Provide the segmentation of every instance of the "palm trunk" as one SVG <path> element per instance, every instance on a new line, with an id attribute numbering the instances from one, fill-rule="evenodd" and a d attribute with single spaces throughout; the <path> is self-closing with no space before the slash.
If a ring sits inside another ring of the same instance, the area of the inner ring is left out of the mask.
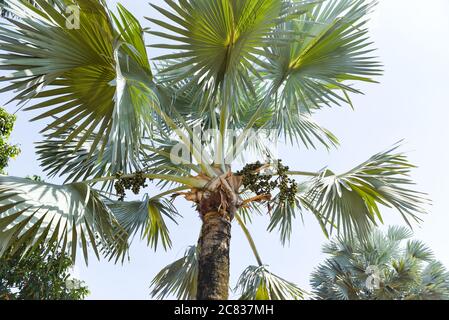
<path id="1" fill-rule="evenodd" d="M 228 300 L 230 265 L 229 253 L 230 251 L 231 225 L 229 217 L 225 217 L 217 212 L 209 212 L 203 216 L 203 223 L 199 243 L 199 267 L 197 297 L 198 300 Z"/>

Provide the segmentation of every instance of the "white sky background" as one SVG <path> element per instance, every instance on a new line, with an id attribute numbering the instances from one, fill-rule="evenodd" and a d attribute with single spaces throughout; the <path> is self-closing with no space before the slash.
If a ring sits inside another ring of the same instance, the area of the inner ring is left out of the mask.
<path id="1" fill-rule="evenodd" d="M 416 237 L 424 241 L 434 250 L 436 257 L 449 267 L 449 235 L 447 229 L 449 222 L 448 204 L 449 200 L 449 172 L 447 168 L 449 157 L 449 133 L 447 91 L 449 87 L 449 18 L 449 0 L 381 0 L 371 22 L 371 33 L 381 61 L 385 64 L 385 75 L 379 79 L 381 83 L 358 86 L 365 92 L 365 96 L 356 96 L 352 99 L 357 110 L 353 111 L 348 107 L 335 108 L 318 113 L 316 119 L 340 138 L 341 145 L 338 150 L 306 150 L 288 147 L 281 147 L 280 156 L 292 169 L 305 170 L 318 170 L 327 165 L 336 172 L 343 172 L 399 141 L 405 139 L 403 150 L 408 151 L 411 161 L 420 167 L 413 172 L 413 178 L 417 183 L 417 189 L 428 193 L 433 202 L 429 215 L 423 216 L 424 222 L 415 227 Z M 135 241 L 131 250 L 131 261 L 122 266 L 106 262 L 91 261 L 88 267 L 78 260 L 79 276 L 88 283 L 92 299 L 150 299 L 149 284 L 156 273 L 164 266 L 181 257 L 188 246 L 196 242 L 200 226 L 198 215 L 188 203 L 180 199 L 177 204 L 184 218 L 179 220 L 179 226 L 169 225 L 174 247 L 169 253 L 159 250 L 155 253 L 142 242 Z M 310 289 L 309 283 L 310 273 L 324 258 L 320 251 L 322 245 L 326 240 L 313 216 L 306 214 L 303 222 L 297 219 L 290 245 L 282 249 L 277 233 L 267 234 L 268 217 L 258 217 L 250 227 L 263 259 L 271 267 L 271 271 L 297 284 L 304 289 Z M 44 176 L 36 160 L 33 143 L 41 140 L 38 131 L 44 127 L 44 123 L 29 123 L 32 114 L 21 112 L 11 139 L 22 147 L 22 155 L 10 164 L 9 174 L 19 176 L 37 174 Z M 235 225 L 233 231 L 231 254 L 232 287 L 241 273 L 247 266 L 256 262 L 240 229 Z M 148 5 L 148 1 L 122 0 L 123 4 L 141 20 L 144 27 L 154 26 L 142 16 L 157 16 L 156 12 Z M 384 209 L 385 224 L 404 224 L 396 212 Z M 1 94 L 0 105 L 8 101 L 11 95 Z M 6 107 L 10 112 L 17 110 L 13 104 Z M 160 53 L 149 49 L 151 57 Z M 151 44 L 162 39 L 148 39 Z M 162 0 L 153 0 L 152 3 L 161 4 Z M 111 6 L 117 2 L 113 0 Z"/>

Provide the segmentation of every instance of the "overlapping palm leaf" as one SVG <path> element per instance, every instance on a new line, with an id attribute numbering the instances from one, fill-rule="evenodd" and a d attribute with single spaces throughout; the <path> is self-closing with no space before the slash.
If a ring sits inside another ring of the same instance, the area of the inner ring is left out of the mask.
<path id="1" fill-rule="evenodd" d="M 240 298 L 242 300 L 303 300 L 305 292 L 294 284 L 285 280 L 269 271 L 266 266 L 249 266 L 243 273 L 238 281 L 236 289 L 238 291 L 242 294 Z"/>
<path id="2" fill-rule="evenodd" d="M 246 75 L 247 66 L 255 63 L 261 63 L 257 56 L 261 54 L 260 48 L 264 42 L 264 38 L 282 14 L 284 9 L 282 1 L 253 0 L 245 1 L 236 1 L 204 0 L 176 2 L 171 0 L 165 0 L 170 10 L 153 5 L 159 12 L 169 19 L 170 23 L 156 19 L 148 18 L 152 22 L 164 28 L 165 32 L 151 31 L 151 33 L 176 42 L 172 44 L 155 44 L 156 47 L 180 51 L 159 57 L 159 59 L 184 59 L 163 71 L 168 72 L 175 69 L 188 68 L 188 74 L 195 74 L 194 80 L 189 84 L 210 83 L 206 86 L 213 90 L 224 80 L 225 75 L 229 75 L 241 83 L 247 83 L 243 79 Z M 184 76 L 177 80 L 185 80 Z"/>
<path id="3" fill-rule="evenodd" d="M 336 104 L 347 101 L 347 97 L 343 92 L 361 93 L 348 84 L 347 81 L 364 81 L 373 82 L 372 77 L 381 74 L 381 65 L 369 54 L 373 51 L 368 40 L 366 24 L 367 20 L 366 16 L 375 3 L 362 0 L 329 0 L 318 4 L 309 14 L 288 22 L 279 27 L 294 34 L 295 38 L 286 45 L 278 46 L 267 46 L 266 50 L 270 51 L 272 57 L 269 61 L 269 67 L 265 71 L 275 86 L 279 88 L 279 107 L 293 112 L 309 112 L 324 105 Z M 285 38 L 285 33 L 273 32 L 275 38 L 279 35 Z M 343 91 L 341 94 L 335 90 Z"/>
<path id="4" fill-rule="evenodd" d="M 14 71 L 0 80 L 13 82 L 1 91 L 14 90 L 18 92 L 15 99 L 22 103 L 37 99 L 45 100 L 34 104 L 26 110 L 47 110 L 33 119 L 49 119 L 51 123 L 43 130 L 55 137 L 67 133 L 66 143 L 76 142 L 75 150 L 79 149 L 95 132 L 96 138 L 91 142 L 90 153 L 109 150 L 108 158 L 102 160 L 110 163 L 112 171 L 126 171 L 139 166 L 135 155 L 139 148 L 141 138 L 149 129 L 151 121 L 155 118 L 151 106 L 157 102 L 156 94 L 148 88 L 152 76 L 142 36 L 143 31 L 135 18 L 122 7 L 119 7 L 119 18 L 111 17 L 103 1 L 95 0 L 81 0 L 60 2 L 55 9 L 42 0 L 36 1 L 37 8 L 31 6 L 26 1 L 12 0 L 10 6 L 13 13 L 20 18 L 20 22 L 10 18 L 10 25 L 0 27 L 1 40 L 0 48 L 7 52 L 1 56 L 1 68 Z M 71 29 L 66 26 L 65 8 L 69 5 L 77 5 L 80 9 L 80 29 Z"/>
<path id="5" fill-rule="evenodd" d="M 164 31 L 150 31 L 151 34 L 165 38 L 169 43 L 151 45 L 155 47 L 172 50 L 168 54 L 155 58 L 167 65 L 158 75 L 171 85 L 184 84 L 177 90 L 182 93 L 189 92 L 195 109 L 201 111 L 202 117 L 206 116 L 210 119 L 216 117 L 217 109 L 221 120 L 220 127 L 230 127 L 232 121 L 238 122 L 242 98 L 255 97 L 257 91 L 262 85 L 262 79 L 256 67 L 264 64 L 265 56 L 270 54 L 262 49 L 274 40 L 267 38 L 274 27 L 283 21 L 301 15 L 315 3 L 315 1 L 299 1 L 295 2 L 276 0 L 223 1 L 219 0 L 208 1 L 202 0 L 177 2 L 168 0 L 165 8 L 154 6 L 169 22 L 148 18 L 154 23 L 163 28 Z M 264 92 L 266 98 L 269 92 Z"/>
<path id="6" fill-rule="evenodd" d="M 322 107 L 348 103 L 352 106 L 348 93 L 361 93 L 353 86 L 353 82 L 374 82 L 373 77 L 381 74 L 381 65 L 372 54 L 371 44 L 368 39 L 366 24 L 366 15 L 375 3 L 362 0 L 331 0 L 322 2 L 313 8 L 310 13 L 299 18 L 288 21 L 279 26 L 272 34 L 273 39 L 278 39 L 264 49 L 269 53 L 266 65 L 261 71 L 265 79 L 271 81 L 272 85 L 276 92 L 273 116 L 269 126 L 291 141 L 298 140 L 306 143 L 309 136 L 313 138 L 314 134 L 304 130 L 303 124 L 314 111 Z M 329 141 L 336 142 L 331 135 Z"/>
<path id="7" fill-rule="evenodd" d="M 397 152 L 397 147 L 375 155 L 365 162 L 345 174 L 337 175 L 328 170 L 324 170 L 321 175 L 313 180 L 305 196 L 326 221 L 336 225 L 345 235 L 350 236 L 354 231 L 360 235 L 367 234 L 377 220 L 382 221 L 379 205 L 389 207 L 397 210 L 409 225 L 413 221 L 420 221 L 419 213 L 425 213 L 424 205 L 429 203 L 424 194 L 413 190 L 409 188 L 413 183 L 408 177 L 410 171 L 414 166 L 410 164 L 404 154 Z M 331 232 L 335 226 L 330 225 Z"/>
<path id="8" fill-rule="evenodd" d="M 128 233 L 130 237 L 140 233 L 141 238 L 147 240 L 148 244 L 156 250 L 160 242 L 165 250 L 170 249 L 172 244 L 164 217 L 176 223 L 176 217 L 180 215 L 172 202 L 166 199 L 153 199 L 146 196 L 142 201 L 137 201 L 127 202 L 117 201 L 113 202 L 107 201 L 106 203 L 108 207 L 113 213 L 120 224 Z"/>
<path id="9" fill-rule="evenodd" d="M 323 252 L 331 256 L 318 266 L 312 275 L 311 284 L 317 299 L 332 300 L 408 300 L 449 299 L 449 274 L 442 264 L 436 261 L 431 250 L 420 241 L 410 239 L 414 234 L 406 227 L 389 227 L 387 232 L 383 233 L 379 230 L 374 230 L 363 240 L 357 238 L 353 239 L 342 237 L 335 239 L 323 247 Z M 374 273 L 377 284 L 370 287 L 368 278 Z"/>
<path id="10" fill-rule="evenodd" d="M 8 249 L 17 249 L 22 245 L 26 246 L 27 250 L 33 250 L 42 245 L 49 248 L 56 245 L 70 252 L 74 261 L 76 256 L 78 245 L 82 248 L 84 256 L 87 263 L 89 248 L 93 249 L 98 258 L 102 252 L 114 259 L 123 259 L 128 248 L 128 235 L 108 208 L 104 205 L 98 193 L 85 184 L 78 183 L 61 186 L 19 178 L 0 176 L 0 256 Z"/>
<path id="11" fill-rule="evenodd" d="M 415 167 L 410 164 L 405 155 L 397 150 L 399 145 L 373 156 L 369 160 L 351 170 L 346 173 L 338 175 L 327 169 L 320 172 L 313 179 L 299 183 L 299 191 L 297 195 L 297 208 L 308 211 L 315 215 L 325 234 L 329 235 L 336 231 L 349 237 L 355 234 L 361 237 L 370 233 L 373 226 L 383 221 L 380 211 L 380 206 L 392 208 L 398 211 L 406 222 L 410 225 L 421 220 L 420 215 L 426 212 L 425 208 L 430 203 L 425 194 L 415 191 L 410 187 L 414 184 L 409 178 L 410 170 Z M 282 203 L 276 202 L 270 222 L 269 231 L 277 229 L 281 232 L 281 238 L 283 242 L 289 239 L 291 232 L 291 226 L 296 212 L 293 208 Z"/>
<path id="12" fill-rule="evenodd" d="M 186 251 L 184 257 L 172 263 L 161 270 L 152 281 L 151 285 L 153 289 L 152 296 L 162 299 L 172 295 L 177 297 L 178 299 L 185 300 L 185 299 L 192 300 L 196 299 L 196 295 L 198 274 L 198 250 L 196 246 L 191 246 Z"/>

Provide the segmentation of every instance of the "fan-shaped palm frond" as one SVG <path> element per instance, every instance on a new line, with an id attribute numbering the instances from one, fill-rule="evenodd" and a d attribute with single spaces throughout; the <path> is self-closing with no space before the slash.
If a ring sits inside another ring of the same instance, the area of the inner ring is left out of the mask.
<path id="1" fill-rule="evenodd" d="M 424 213 L 423 205 L 428 202 L 424 194 L 406 188 L 414 183 L 408 178 L 409 170 L 415 166 L 410 164 L 404 154 L 395 152 L 398 147 L 376 154 L 367 161 L 348 172 L 342 175 L 338 175 L 327 169 L 311 181 L 310 185 L 304 196 L 322 216 L 325 220 L 332 224 L 330 228 L 332 232 L 335 224 L 348 236 L 355 230 L 359 235 L 368 234 L 372 226 L 376 223 L 376 219 L 382 220 L 379 208 L 379 204 L 398 210 L 406 222 L 410 225 L 410 218 L 416 221 L 420 220 L 416 213 Z"/>
<path id="2" fill-rule="evenodd" d="M 388 231 L 384 233 L 378 230 L 374 230 L 364 239 L 355 238 L 351 239 L 341 237 L 323 246 L 323 252 L 331 256 L 319 265 L 312 275 L 311 284 L 318 299 L 335 300 L 404 300 L 449 299 L 449 274 L 441 263 L 436 262 L 430 249 L 420 242 L 415 240 L 409 240 L 413 234 L 406 227 L 389 227 Z M 409 241 L 404 244 L 405 239 Z"/>
<path id="3" fill-rule="evenodd" d="M 304 291 L 299 288 L 294 284 L 283 279 L 269 271 L 266 266 L 249 266 L 243 273 L 239 279 L 236 289 L 242 294 L 240 300 L 301 300 L 304 296 Z"/>
<path id="4" fill-rule="evenodd" d="M 37 143 L 36 148 L 37 155 L 43 169 L 49 177 L 65 176 L 65 182 L 86 180 L 90 177 L 96 178 L 103 177 L 114 171 L 111 167 L 112 165 L 109 159 L 111 159 L 111 149 L 105 149 L 101 155 L 99 148 L 92 151 L 91 148 L 97 137 L 93 132 L 82 142 L 79 137 L 75 137 L 72 141 L 67 142 L 67 138 L 76 127 L 71 127 L 66 132 L 62 132 L 57 135 L 50 133 L 44 135 L 44 140 Z M 83 130 L 80 134 L 86 134 Z"/>
<path id="5" fill-rule="evenodd" d="M 396 152 L 398 145 L 389 150 L 376 154 L 367 161 L 344 174 L 338 175 L 327 169 L 317 173 L 299 172 L 290 171 L 290 175 L 299 175 L 314 176 L 311 180 L 298 183 L 298 192 L 296 196 L 295 205 L 287 205 L 276 200 L 271 203 L 273 213 L 270 220 L 269 231 L 279 229 L 283 243 L 289 240 L 292 229 L 292 224 L 299 209 L 301 216 L 305 210 L 311 213 L 316 217 L 326 236 L 328 236 L 335 230 L 349 237 L 354 233 L 360 236 L 369 234 L 373 226 L 377 225 L 377 220 L 382 221 L 379 205 L 397 209 L 406 222 L 410 225 L 410 219 L 420 222 L 419 214 L 425 214 L 424 206 L 429 203 L 424 194 L 407 188 L 414 183 L 407 177 L 414 166 L 410 164 L 403 153 Z M 391 237 L 407 237 L 408 233 L 400 234 L 392 231 Z"/>
<path id="6" fill-rule="evenodd" d="M 171 0 L 165 0 L 166 4 L 170 7 L 170 11 L 155 5 L 152 6 L 171 21 L 169 23 L 157 19 L 149 18 L 147 19 L 164 28 L 166 32 L 153 31 L 149 33 L 176 42 L 172 44 L 154 44 L 154 47 L 181 51 L 176 53 L 164 55 L 158 58 L 163 60 L 174 59 L 183 59 L 162 72 L 166 72 L 177 69 L 188 68 L 187 74 L 195 75 L 194 80 L 190 85 L 197 84 L 203 84 L 213 90 L 228 76 L 234 79 L 236 84 L 246 86 L 250 83 L 247 79 L 249 66 L 263 63 L 257 56 L 266 54 L 260 49 L 264 45 L 266 36 L 286 12 L 285 2 L 278 0 L 258 0 L 238 1 L 204 0 L 176 2 Z M 185 80 L 183 76 L 178 80 Z"/>
<path id="7" fill-rule="evenodd" d="M 168 229 L 164 219 L 165 217 L 176 223 L 175 218 L 180 215 L 172 202 L 166 199 L 154 199 L 146 195 L 143 201 L 121 202 L 123 201 L 105 202 L 111 210 L 120 224 L 128 233 L 131 237 L 140 232 L 141 239 L 147 239 L 148 245 L 152 247 L 156 250 L 160 240 L 165 251 L 170 248 L 172 243 L 170 238 Z"/>
<path id="8" fill-rule="evenodd" d="M 427 247 L 424 243 L 420 241 L 415 240 L 413 241 L 409 241 L 407 244 L 406 248 L 406 252 L 407 256 L 424 261 L 431 261 L 434 257 L 432 252 L 429 247 Z"/>
<path id="9" fill-rule="evenodd" d="M 173 295 L 182 300 L 188 299 L 192 300 L 196 299 L 196 295 L 198 272 L 198 254 L 196 246 L 192 246 L 186 250 L 184 257 L 167 266 L 159 272 L 153 280 L 151 286 L 153 287 L 152 296 L 161 299 Z"/>
<path id="10" fill-rule="evenodd" d="M 296 20 L 289 21 L 278 27 L 282 32 L 273 32 L 273 38 L 280 36 L 284 38 L 283 46 L 267 46 L 269 60 L 266 72 L 275 85 L 280 88 L 280 99 L 279 108 L 286 113 L 306 112 L 330 103 L 349 102 L 345 92 L 361 93 L 344 82 L 354 80 L 372 82 L 371 77 L 380 74 L 380 64 L 372 57 L 367 55 L 372 51 L 369 47 L 366 25 L 366 15 L 371 9 L 375 3 L 362 0 L 329 0 L 319 4 L 308 14 Z M 295 34 L 295 41 L 286 41 L 285 36 L 287 32 Z M 338 95 L 337 90 L 343 91 L 343 95 Z"/>
<path id="11" fill-rule="evenodd" d="M 0 176 L 0 255 L 9 249 L 15 250 L 24 244 L 28 250 L 33 250 L 42 244 L 51 247 L 56 244 L 64 250 L 70 251 L 74 262 L 78 246 L 82 247 L 86 263 L 88 259 L 88 247 L 92 248 L 98 258 L 100 250 L 115 259 L 123 258 L 128 248 L 127 240 L 128 236 L 107 207 L 102 202 L 99 195 L 87 185 L 79 183 L 60 186 L 19 178 Z"/>
<path id="12" fill-rule="evenodd" d="M 238 117 L 236 123 L 233 127 L 237 129 L 243 129 L 264 130 L 273 134 L 266 139 L 269 141 L 274 140 L 276 141 L 285 138 L 288 142 L 303 145 L 307 148 L 316 148 L 318 143 L 329 149 L 338 145 L 338 139 L 328 130 L 317 123 L 310 114 L 302 112 L 291 112 L 287 110 L 280 111 L 276 101 L 273 101 L 270 106 L 259 112 L 258 119 L 251 128 L 248 125 L 261 104 L 260 99 L 263 92 L 258 94 L 256 98 L 241 98 L 240 100 Z"/>
<path id="13" fill-rule="evenodd" d="M 268 229 L 271 232 L 277 228 L 280 234 L 280 238 L 283 245 L 285 245 L 287 241 L 289 241 L 292 231 L 293 222 L 296 217 L 296 212 L 299 211 L 302 215 L 302 209 L 299 197 L 296 199 L 294 204 L 290 203 L 286 200 L 281 202 L 277 196 L 274 201 L 275 201 L 275 206 L 271 214 Z"/>
<path id="14" fill-rule="evenodd" d="M 149 128 L 149 124 L 155 117 L 152 113 L 151 105 L 157 103 L 156 95 L 142 82 L 151 82 L 152 76 L 142 36 L 142 29 L 136 19 L 119 5 L 119 18 L 114 18 L 115 26 L 103 1 L 91 0 L 78 0 L 72 3 L 80 7 L 80 29 L 71 29 L 66 26 L 65 10 L 69 3 L 58 3 L 55 9 L 43 0 L 36 0 L 37 9 L 24 1 L 11 0 L 9 4 L 11 12 L 19 17 L 20 21 L 10 20 L 11 25 L 0 27 L 1 42 L 0 48 L 8 53 L 1 55 L 1 68 L 15 71 L 0 80 L 13 82 L 1 91 L 14 90 L 18 92 L 15 99 L 22 103 L 38 98 L 46 99 L 29 107 L 26 110 L 48 109 L 33 120 L 53 117 L 53 121 L 44 130 L 52 130 L 51 135 L 55 137 L 71 131 L 65 140 L 66 144 L 76 140 L 76 149 L 80 148 L 93 132 L 97 138 L 92 142 L 90 151 L 110 149 L 109 160 L 112 171 L 127 170 L 131 167 L 138 167 L 135 155 L 139 147 L 140 139 Z"/>
<path id="15" fill-rule="evenodd" d="M 407 296 L 408 300 L 449 300 L 449 273 L 445 267 L 442 263 L 436 261 L 432 261 L 426 266 L 421 275 L 422 279 L 420 286 L 408 297 Z"/>

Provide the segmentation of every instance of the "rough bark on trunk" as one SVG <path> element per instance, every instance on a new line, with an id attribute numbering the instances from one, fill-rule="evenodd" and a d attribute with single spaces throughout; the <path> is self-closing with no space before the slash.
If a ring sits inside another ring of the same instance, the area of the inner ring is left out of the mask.
<path id="1" fill-rule="evenodd" d="M 231 235 L 231 225 L 229 216 L 218 212 L 210 212 L 203 215 L 203 222 L 199 244 L 199 267 L 197 297 L 198 300 L 224 300 L 228 299 L 229 278 L 230 271 L 229 262 L 230 243 Z"/>

